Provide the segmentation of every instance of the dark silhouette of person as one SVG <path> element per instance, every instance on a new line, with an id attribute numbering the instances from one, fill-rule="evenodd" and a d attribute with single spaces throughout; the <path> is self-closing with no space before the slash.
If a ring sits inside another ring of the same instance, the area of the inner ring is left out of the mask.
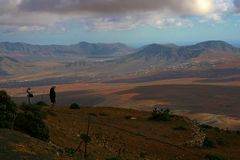
<path id="1" fill-rule="evenodd" d="M 54 87 L 51 87 L 49 95 L 50 96 L 50 100 L 53 106 L 55 105 L 56 101 L 56 94 L 55 90 L 56 86 L 52 86 Z"/>
<path id="2" fill-rule="evenodd" d="M 26 92 L 27 93 L 28 103 L 28 104 L 32 104 L 33 93 L 30 87 L 29 87 Z"/>

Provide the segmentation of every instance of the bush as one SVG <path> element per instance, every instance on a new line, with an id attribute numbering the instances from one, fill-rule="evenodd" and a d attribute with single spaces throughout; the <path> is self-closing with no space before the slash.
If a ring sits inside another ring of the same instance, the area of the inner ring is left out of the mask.
<path id="1" fill-rule="evenodd" d="M 13 126 L 14 120 L 16 116 L 16 104 L 12 101 L 10 96 L 4 91 L 0 91 L 0 128 L 12 128 Z"/>
<path id="2" fill-rule="evenodd" d="M 172 129 L 176 130 L 183 131 L 187 130 L 187 128 L 183 126 L 177 126 Z"/>
<path id="3" fill-rule="evenodd" d="M 42 106 L 34 104 L 31 104 L 23 103 L 20 105 L 20 109 L 23 111 L 26 111 L 39 112 L 42 110 Z"/>
<path id="4" fill-rule="evenodd" d="M 205 124 L 201 124 L 200 127 L 204 129 L 212 129 L 213 127 L 209 125 Z"/>
<path id="5" fill-rule="evenodd" d="M 47 141 L 49 137 L 49 132 L 48 128 L 42 120 L 40 116 L 39 115 L 32 112 L 26 112 L 24 113 L 19 113 L 16 118 L 15 124 L 15 128 L 20 130 L 36 138 Z"/>
<path id="6" fill-rule="evenodd" d="M 125 115 L 125 119 L 129 120 L 133 117 L 132 116 L 128 116 L 130 115 L 126 116 Z"/>
<path id="7" fill-rule="evenodd" d="M 152 117 L 150 117 L 150 120 L 159 121 L 170 121 L 172 119 L 172 115 L 170 115 L 170 110 L 168 109 L 160 109 L 159 107 L 155 107 L 152 113 Z"/>
<path id="8" fill-rule="evenodd" d="M 73 103 L 70 105 L 70 109 L 80 109 L 80 107 L 77 103 Z"/>
<path id="9" fill-rule="evenodd" d="M 76 152 L 75 149 L 66 147 L 65 150 L 65 151 L 69 156 L 73 157 L 74 156 Z"/>
<path id="10" fill-rule="evenodd" d="M 223 155 L 216 153 L 210 153 L 206 155 L 206 158 L 209 160 L 226 160 L 226 159 Z"/>
<path id="11" fill-rule="evenodd" d="M 214 148 L 215 146 L 215 142 L 206 137 L 203 143 L 203 146 L 210 148 Z"/>
<path id="12" fill-rule="evenodd" d="M 44 101 L 40 101 L 36 103 L 36 105 L 41 106 L 47 106 L 49 105 L 44 102 Z"/>
<path id="13" fill-rule="evenodd" d="M 20 107 L 21 110 L 25 112 L 33 112 L 34 114 L 38 114 L 41 118 L 45 119 L 47 117 L 47 113 L 42 111 L 43 106 L 39 105 L 34 104 L 36 105 L 30 104 L 22 103 Z"/>
<path id="14" fill-rule="evenodd" d="M 17 114 L 14 125 L 15 129 L 16 129 L 30 135 L 30 136 L 46 141 L 48 141 L 49 137 L 49 130 L 47 126 L 44 122 L 43 119 L 46 118 L 46 113 L 42 111 L 42 106 L 23 103 L 20 107 L 20 109 L 24 112 Z"/>

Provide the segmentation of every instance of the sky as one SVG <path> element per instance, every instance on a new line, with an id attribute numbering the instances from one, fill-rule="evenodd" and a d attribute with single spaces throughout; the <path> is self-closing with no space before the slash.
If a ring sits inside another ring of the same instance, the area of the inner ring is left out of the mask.
<path id="1" fill-rule="evenodd" d="M 0 0 L 0 41 L 21 42 L 36 44 L 74 44 L 82 41 L 110 43 L 119 42 L 125 43 L 134 46 L 138 46 L 153 43 L 166 43 L 187 44 L 210 40 L 223 40 L 231 43 L 240 44 L 240 0 Z"/>

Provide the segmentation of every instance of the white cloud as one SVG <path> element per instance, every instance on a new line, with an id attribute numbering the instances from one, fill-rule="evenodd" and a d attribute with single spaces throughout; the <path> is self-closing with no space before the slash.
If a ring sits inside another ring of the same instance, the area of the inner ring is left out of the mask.
<path id="1" fill-rule="evenodd" d="M 191 27 L 193 22 L 188 18 L 193 16 L 198 17 L 203 22 L 211 20 L 219 22 L 222 21 L 224 15 L 231 13 L 232 11 L 240 8 L 240 4 L 239 0 L 180 0 L 112 0 L 37 0 L 0 0 L 0 28 L 4 26 L 12 26 L 12 28 L 17 28 L 16 31 L 22 32 L 33 31 L 38 31 L 52 27 L 60 22 L 63 22 L 68 19 L 78 19 L 88 30 L 103 31 L 101 30 L 131 29 L 140 26 L 145 26 L 147 25 L 159 28 L 166 27 L 182 27 L 184 26 Z"/>

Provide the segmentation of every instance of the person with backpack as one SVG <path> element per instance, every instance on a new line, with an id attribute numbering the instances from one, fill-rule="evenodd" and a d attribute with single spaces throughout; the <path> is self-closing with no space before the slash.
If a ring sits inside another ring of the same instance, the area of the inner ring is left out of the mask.
<path id="1" fill-rule="evenodd" d="M 27 94 L 28 104 L 32 104 L 32 98 L 34 97 L 33 94 L 33 93 L 30 87 L 29 87 L 26 92 L 27 92 Z"/>
<path id="2" fill-rule="evenodd" d="M 51 103 L 52 103 L 52 106 L 54 106 L 56 102 L 56 94 L 55 90 L 56 86 L 52 86 L 50 89 L 49 95 Z"/>

